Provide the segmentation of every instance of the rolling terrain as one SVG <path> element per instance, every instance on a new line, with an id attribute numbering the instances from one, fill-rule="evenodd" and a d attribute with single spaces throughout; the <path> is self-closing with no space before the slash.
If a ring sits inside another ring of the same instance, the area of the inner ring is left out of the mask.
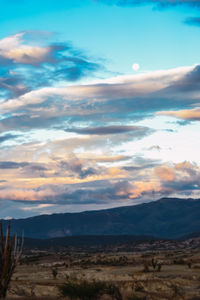
<path id="1" fill-rule="evenodd" d="M 175 239 L 195 233 L 200 231 L 200 199 L 189 199 L 167 198 L 162 198 L 160 200 L 133 206 L 121 207 L 96 211 L 87 211 L 79 213 L 69 213 L 46 215 L 42 215 L 25 219 L 15 219 L 11 220 L 13 233 L 17 231 L 20 234 L 23 230 L 25 237 L 39 239 L 46 239 L 70 236 L 79 236 L 88 235 L 86 236 L 110 235 L 114 236 L 117 235 L 146 236 L 154 237 L 156 238 Z M 6 226 L 7 221 L 2 221 Z"/>

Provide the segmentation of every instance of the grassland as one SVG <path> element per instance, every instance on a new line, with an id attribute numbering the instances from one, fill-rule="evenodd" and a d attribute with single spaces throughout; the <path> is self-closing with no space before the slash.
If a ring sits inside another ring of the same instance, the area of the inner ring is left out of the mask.
<path id="1" fill-rule="evenodd" d="M 17 268 L 9 289 L 8 298 L 55 298 L 59 298 L 58 287 L 66 282 L 67 278 L 76 278 L 77 281 L 81 280 L 92 281 L 101 281 L 111 283 L 119 288 L 123 300 L 146 299 L 158 300 L 173 299 L 182 299 L 191 300 L 200 299 L 200 252 L 199 241 L 191 241 L 186 243 L 184 247 L 179 243 L 172 247 L 160 244 L 160 246 L 151 245 L 150 247 L 142 245 L 135 251 L 124 251 L 125 247 L 115 249 L 107 251 L 92 249 L 90 251 L 72 250 L 67 249 L 57 250 L 48 250 L 28 249 L 24 253 L 20 263 Z M 102 295 L 101 299 L 111 299 L 112 297 L 108 295 Z"/>

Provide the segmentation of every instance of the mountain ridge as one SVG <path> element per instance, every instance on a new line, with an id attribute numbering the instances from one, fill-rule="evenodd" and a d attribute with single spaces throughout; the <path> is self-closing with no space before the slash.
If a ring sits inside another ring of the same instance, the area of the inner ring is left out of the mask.
<path id="1" fill-rule="evenodd" d="M 137 205 L 119 207 L 107 209 L 99 210 L 86 211 L 78 213 L 58 213 L 50 215 L 44 215 L 36 216 L 24 219 L 13 219 L 11 220 L 13 232 L 16 231 L 19 233 L 24 230 L 26 237 L 47 239 L 52 238 L 70 236 L 93 235 L 128 235 L 149 236 L 153 236 L 157 238 L 177 238 L 191 234 L 200 231 L 200 199 L 162 198 L 159 200 Z M 4 225 L 9 221 L 3 220 Z"/>

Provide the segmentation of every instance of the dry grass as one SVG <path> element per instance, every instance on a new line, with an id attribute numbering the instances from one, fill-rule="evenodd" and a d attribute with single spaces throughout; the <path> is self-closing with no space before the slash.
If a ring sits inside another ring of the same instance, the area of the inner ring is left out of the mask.
<path id="1" fill-rule="evenodd" d="M 53 253 L 47 252 L 29 253 L 27 256 L 17 268 L 10 287 L 8 296 L 10 299 L 17 298 L 21 300 L 25 300 L 30 297 L 37 300 L 52 300 L 58 298 L 58 287 L 65 282 L 66 277 L 75 276 L 80 279 L 91 281 L 93 280 L 111 282 L 117 285 L 120 289 L 124 300 L 145 299 L 159 300 L 172 299 L 183 299 L 187 300 L 200 299 L 200 263 L 200 251 L 197 249 L 188 251 L 167 251 L 151 252 L 129 253 L 95 253 L 91 254 L 83 253 Z M 155 271 L 151 264 L 152 257 L 162 263 L 162 267 L 161 272 Z M 149 263 L 149 272 L 144 272 L 144 263 Z M 52 274 L 52 268 L 56 268 L 58 273 L 55 279 Z M 188 267 L 187 261 L 191 261 L 191 268 Z"/>

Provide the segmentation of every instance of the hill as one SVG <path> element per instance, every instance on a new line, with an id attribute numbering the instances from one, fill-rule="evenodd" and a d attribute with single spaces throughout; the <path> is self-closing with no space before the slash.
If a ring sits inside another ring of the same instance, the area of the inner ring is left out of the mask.
<path id="1" fill-rule="evenodd" d="M 70 236 L 95 235 L 126 235 L 153 236 L 157 238 L 177 238 L 188 235 L 192 233 L 200 231 L 200 199 L 189 199 L 167 198 L 163 198 L 157 201 L 146 203 L 134 206 L 121 207 L 96 211 L 87 211 L 79 213 L 66 213 L 60 214 L 44 215 L 23 219 L 14 219 L 11 221 L 12 225 L 12 230 L 21 233 L 23 230 L 26 237 L 43 239 Z M 7 221 L 3 221 L 4 225 Z"/>

